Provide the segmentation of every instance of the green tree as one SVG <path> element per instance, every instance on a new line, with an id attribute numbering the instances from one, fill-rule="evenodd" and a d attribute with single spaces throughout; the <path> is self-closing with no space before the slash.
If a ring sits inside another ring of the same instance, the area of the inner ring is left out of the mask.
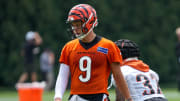
<path id="1" fill-rule="evenodd" d="M 26 32 L 30 30 L 34 30 L 39 32 L 43 39 L 43 43 L 41 47 L 41 50 L 46 47 L 52 48 L 56 55 L 56 64 L 55 68 L 56 76 L 59 68 L 58 59 L 60 55 L 61 50 L 65 43 L 70 40 L 70 37 L 66 30 L 67 28 L 66 21 L 68 13 L 72 6 L 81 3 L 86 3 L 92 5 L 96 9 L 98 17 L 99 24 L 97 28 L 95 28 L 95 32 L 100 35 L 115 41 L 119 39 L 129 39 L 137 42 L 140 47 L 141 51 L 141 57 L 145 62 L 151 66 L 151 68 L 159 73 L 162 82 L 167 82 L 172 81 L 173 83 L 176 79 L 176 74 L 178 69 L 174 50 L 176 42 L 176 37 L 174 32 L 175 28 L 179 26 L 180 19 L 180 1 L 178 0 L 135 0 L 112 0 L 114 1 L 106 0 L 72 0 L 68 1 L 60 0 L 0 0 L 0 70 L 0 86 L 6 85 L 13 85 L 18 79 L 20 75 L 23 70 L 23 57 L 20 56 L 20 52 L 24 41 Z M 36 62 L 38 63 L 39 59 L 37 57 Z"/>

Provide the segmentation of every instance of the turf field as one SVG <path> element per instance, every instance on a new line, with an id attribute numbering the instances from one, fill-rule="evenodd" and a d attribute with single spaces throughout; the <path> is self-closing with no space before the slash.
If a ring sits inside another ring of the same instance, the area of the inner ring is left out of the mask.
<path id="1" fill-rule="evenodd" d="M 0 90 L 0 101 L 18 101 L 18 93 L 14 90 Z M 169 101 L 180 101 L 180 92 L 176 91 L 178 90 L 174 88 L 166 88 L 168 89 L 163 89 L 163 93 L 164 93 L 168 100 Z M 43 95 L 43 101 L 53 101 L 54 91 L 50 91 L 52 92 L 44 92 Z M 110 89 L 112 90 L 109 90 L 110 94 L 110 97 L 111 101 L 115 101 L 115 96 L 114 89 Z M 65 94 L 63 101 L 67 101 L 69 95 L 69 91 L 68 90 Z"/>

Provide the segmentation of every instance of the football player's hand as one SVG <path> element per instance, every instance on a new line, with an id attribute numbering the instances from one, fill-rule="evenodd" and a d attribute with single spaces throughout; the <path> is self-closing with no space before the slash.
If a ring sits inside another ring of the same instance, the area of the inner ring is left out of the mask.
<path id="1" fill-rule="evenodd" d="M 62 101 L 61 98 L 55 98 L 55 101 Z"/>

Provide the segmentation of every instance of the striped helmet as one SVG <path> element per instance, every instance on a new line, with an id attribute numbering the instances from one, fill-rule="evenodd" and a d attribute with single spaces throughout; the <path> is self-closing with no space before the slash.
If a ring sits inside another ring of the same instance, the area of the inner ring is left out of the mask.
<path id="1" fill-rule="evenodd" d="M 70 11 L 68 15 L 67 23 L 71 23 L 70 24 L 75 21 L 81 21 L 82 23 L 82 25 L 81 30 L 82 28 L 82 33 L 80 34 L 72 33 L 76 35 L 74 36 L 80 39 L 84 39 L 83 38 L 88 35 L 91 30 L 98 25 L 96 12 L 94 8 L 87 4 L 77 4 L 79 5 L 75 5 Z M 73 31 L 73 29 L 71 25 L 70 31 L 74 32 Z"/>

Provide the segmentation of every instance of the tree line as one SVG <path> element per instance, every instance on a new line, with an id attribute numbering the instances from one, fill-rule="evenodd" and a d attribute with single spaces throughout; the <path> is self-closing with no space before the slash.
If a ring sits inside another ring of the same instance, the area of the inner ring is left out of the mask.
<path id="1" fill-rule="evenodd" d="M 175 34 L 175 30 L 180 24 L 180 1 L 178 0 L 122 0 L 71 0 L 66 1 L 62 0 L 0 0 L 0 70 L 0 86 L 11 85 L 15 84 L 23 70 L 23 58 L 20 54 L 25 37 L 26 32 L 31 30 L 39 32 L 43 39 L 43 43 L 41 47 L 41 50 L 46 47 L 49 47 L 55 52 L 56 56 L 55 74 L 57 75 L 59 68 L 58 59 L 60 55 L 61 50 L 65 43 L 70 40 L 70 35 L 66 32 L 67 27 L 66 22 L 68 12 L 71 8 L 73 6 L 80 3 L 86 3 L 92 5 L 96 9 L 98 18 L 99 24 L 95 31 L 97 34 L 112 40 L 113 41 L 120 39 L 129 39 L 135 41 L 139 45 L 141 52 L 141 59 L 145 61 L 151 68 L 159 73 L 161 82 L 166 83 L 170 81 L 172 82 L 176 82 L 176 78 L 179 68 L 178 70 L 177 60 L 175 54 L 175 45 L 177 41 Z M 37 67 L 39 67 L 38 62 L 39 60 L 37 55 L 36 59 Z"/>

